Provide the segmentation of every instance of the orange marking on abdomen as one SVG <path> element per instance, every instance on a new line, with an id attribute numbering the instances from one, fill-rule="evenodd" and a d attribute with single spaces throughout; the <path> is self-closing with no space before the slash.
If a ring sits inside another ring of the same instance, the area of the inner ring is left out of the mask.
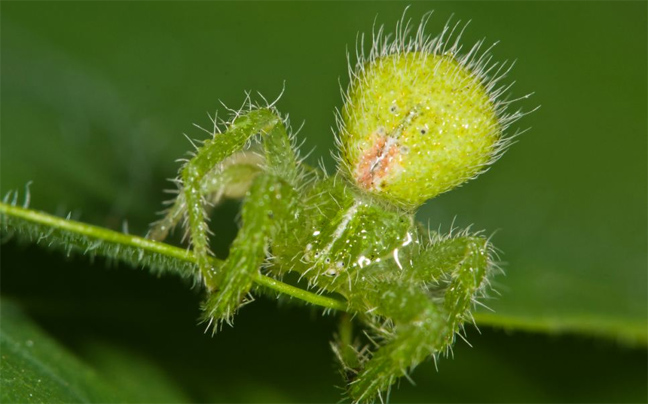
<path id="1" fill-rule="evenodd" d="M 378 181 L 386 176 L 395 157 L 398 153 L 399 148 L 396 142 L 388 142 L 389 138 L 385 136 L 380 136 L 374 133 L 373 139 L 374 139 L 373 145 L 367 152 L 363 153 L 357 166 L 356 171 L 356 182 L 365 189 L 370 189 L 380 187 Z"/>

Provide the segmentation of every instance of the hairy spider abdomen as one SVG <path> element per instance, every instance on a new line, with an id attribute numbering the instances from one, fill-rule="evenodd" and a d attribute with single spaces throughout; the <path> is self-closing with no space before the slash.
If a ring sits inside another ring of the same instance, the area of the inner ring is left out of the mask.
<path id="1" fill-rule="evenodd" d="M 349 171 L 348 175 L 360 188 L 401 206 L 417 207 L 425 201 L 462 183 L 474 176 L 488 164 L 497 148 L 501 133 L 495 100 L 490 96 L 480 76 L 468 68 L 468 62 L 454 57 L 450 52 L 442 55 L 425 52 L 410 52 L 381 56 L 363 66 L 348 93 L 349 102 L 345 103 L 342 113 L 344 125 L 341 131 L 342 156 Z"/>

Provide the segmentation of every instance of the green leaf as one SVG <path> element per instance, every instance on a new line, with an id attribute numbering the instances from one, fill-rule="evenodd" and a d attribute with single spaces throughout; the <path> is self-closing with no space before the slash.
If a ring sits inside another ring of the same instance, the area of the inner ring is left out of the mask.
<path id="1" fill-rule="evenodd" d="M 334 126 L 333 108 L 340 105 L 338 77 L 346 84 L 345 45 L 352 45 L 357 31 L 370 32 L 375 16 L 390 29 L 403 12 L 403 2 L 341 4 L 251 3 L 137 3 L 41 4 L 12 2 L 2 5 L 2 163 L 0 192 L 21 189 L 32 180 L 32 207 L 62 216 L 72 209 L 83 221 L 119 230 L 126 221 L 134 234 L 142 234 L 161 206 L 165 179 L 174 175 L 178 167 L 173 161 L 191 148 L 181 135 L 202 136 L 190 123 L 209 124 L 204 112 L 224 111 L 217 100 L 236 107 L 244 99 L 243 90 L 257 90 L 272 99 L 286 81 L 286 93 L 277 106 L 297 123 L 307 120 L 298 138 L 306 140 L 304 151 L 317 147 L 309 162 L 327 157 L 334 143 L 328 127 Z M 577 332 L 645 343 L 648 313 L 647 235 L 646 96 L 646 3 L 638 2 L 545 3 L 532 2 L 472 3 L 437 3 L 429 32 L 438 32 L 451 14 L 472 22 L 463 35 L 467 45 L 485 36 L 501 42 L 493 51 L 497 60 L 515 59 L 519 62 L 510 75 L 516 96 L 536 92 L 521 108 L 543 107 L 520 122 L 521 128 L 532 127 L 488 173 L 465 186 L 429 202 L 418 215 L 422 221 L 448 232 L 452 223 L 496 232 L 493 241 L 502 252 L 506 276 L 498 278 L 495 287 L 501 294 L 486 302 L 495 312 L 482 311 L 479 321 L 511 329 L 551 332 Z M 223 256 L 235 229 L 232 206 L 212 220 L 214 250 Z M 408 13 L 415 20 L 432 7 L 427 3 L 414 3 Z M 20 268 L 20 261 L 2 264 Z"/>
<path id="2" fill-rule="evenodd" d="M 493 242 L 500 249 L 506 275 L 497 279 L 495 287 L 501 294 L 486 304 L 495 311 L 487 316 L 510 329 L 526 323 L 532 325 L 529 329 L 548 329 L 608 336 L 628 342 L 645 341 L 648 328 L 648 240 L 646 224 L 648 217 L 647 114 L 647 75 L 646 4 L 601 2 L 596 4 L 502 3 L 501 7 L 491 3 L 480 8 L 486 21 L 502 18 L 507 22 L 486 27 L 488 37 L 500 39 L 505 48 L 494 51 L 519 61 L 509 76 L 516 81 L 517 93 L 535 92 L 526 106 L 541 105 L 541 109 L 520 121 L 522 128 L 531 127 L 486 175 L 462 188 L 430 202 L 420 214 L 435 228 L 439 220 L 446 230 L 453 221 L 459 227 L 470 225 L 494 233 Z"/>
<path id="3" fill-rule="evenodd" d="M 128 354 L 121 348 L 96 342 L 90 348 L 90 355 L 95 363 L 91 365 L 77 357 L 33 323 L 17 304 L 7 299 L 2 299 L 2 321 L 0 325 L 0 350 L 2 354 L 0 365 L 0 399 L 4 403 L 123 402 L 184 402 L 185 398 L 162 373 L 136 354 Z"/>

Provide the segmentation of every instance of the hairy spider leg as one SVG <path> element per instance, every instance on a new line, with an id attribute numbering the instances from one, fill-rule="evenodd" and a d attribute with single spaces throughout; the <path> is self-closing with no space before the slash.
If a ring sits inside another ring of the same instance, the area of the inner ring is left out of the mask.
<path id="1" fill-rule="evenodd" d="M 240 159 L 239 156 L 248 152 L 237 152 L 225 160 L 223 164 L 218 164 L 203 179 L 200 193 L 205 196 L 210 205 L 217 205 L 224 197 L 233 198 L 242 198 L 250 187 L 253 179 L 262 170 L 257 162 L 260 158 L 250 161 L 235 161 Z M 187 210 L 187 206 L 184 192 L 179 192 L 172 205 L 165 213 L 164 217 L 152 225 L 147 237 L 153 240 L 162 241 L 167 237 L 169 233 L 185 216 Z M 234 164 L 224 165 L 228 160 L 235 160 Z"/>
<path id="2" fill-rule="evenodd" d="M 373 326 L 387 343 L 379 348 L 364 365 L 350 385 L 350 394 L 354 402 L 362 402 L 382 392 L 387 392 L 396 378 L 406 376 L 409 371 L 431 355 L 436 359 L 439 353 L 449 350 L 464 321 L 470 319 L 469 310 L 475 299 L 482 291 L 492 264 L 487 240 L 478 236 L 461 236 L 438 240 L 413 261 L 411 273 L 404 278 L 389 280 L 380 280 L 372 289 L 376 292 L 370 297 L 378 306 L 377 314 L 393 320 L 393 329 L 380 329 L 386 326 L 375 319 Z M 406 277 L 411 276 L 418 278 L 428 276 L 428 284 L 422 287 Z"/>
<path id="3" fill-rule="evenodd" d="M 268 255 L 267 247 L 274 236 L 288 223 L 294 223 L 299 211 L 298 196 L 292 186 L 275 175 L 262 173 L 255 178 L 242 207 L 242 226 L 231 246 L 228 258 L 224 262 L 215 280 L 218 286 L 210 294 L 203 307 L 204 313 L 204 320 L 211 323 L 215 320 L 230 323 L 233 316 L 239 307 L 246 303 L 245 299 L 253 285 L 253 281 L 258 274 Z"/>
<path id="4" fill-rule="evenodd" d="M 180 221 L 186 212 L 186 201 L 183 193 L 180 191 L 173 201 L 171 207 L 165 210 L 163 218 L 153 223 L 146 237 L 156 241 L 164 241 L 170 232 Z"/>
<path id="5" fill-rule="evenodd" d="M 204 194 L 211 205 L 217 205 L 223 198 L 238 199 L 243 198 L 250 188 L 254 179 L 262 170 L 261 166 L 252 162 L 237 162 L 232 165 L 222 168 L 216 169 L 204 178 L 201 192 Z M 240 152 L 230 157 L 237 157 L 243 152 Z"/>
<path id="6" fill-rule="evenodd" d="M 189 236 L 198 267 L 207 287 L 211 290 L 219 287 L 217 279 L 218 269 L 212 266 L 209 258 L 210 254 L 208 238 L 208 227 L 205 210 L 204 178 L 223 160 L 244 148 L 253 136 L 259 134 L 263 135 L 263 142 L 266 159 L 266 172 L 285 179 L 288 184 L 294 185 L 298 177 L 297 160 L 288 135 L 282 121 L 281 117 L 272 110 L 267 108 L 259 108 L 240 115 L 230 125 L 224 133 L 215 134 L 213 138 L 205 141 L 203 146 L 198 149 L 195 156 L 183 167 L 181 175 L 183 186 L 182 193 L 186 202 Z"/>

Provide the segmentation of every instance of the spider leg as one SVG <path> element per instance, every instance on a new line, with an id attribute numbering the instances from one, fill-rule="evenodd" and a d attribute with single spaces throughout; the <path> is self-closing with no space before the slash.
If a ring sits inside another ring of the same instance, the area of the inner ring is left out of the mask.
<path id="1" fill-rule="evenodd" d="M 285 224 L 294 221 L 295 215 L 298 210 L 298 200 L 297 195 L 291 185 L 271 174 L 263 173 L 256 177 L 244 201 L 242 212 L 242 226 L 231 246 L 228 258 L 225 261 L 214 279 L 216 286 L 211 292 L 203 307 L 205 320 L 211 323 L 212 320 L 230 322 L 237 309 L 245 303 L 245 299 L 251 288 L 259 270 L 267 259 L 268 253 L 267 248 L 270 241 Z"/>
<path id="2" fill-rule="evenodd" d="M 264 158 L 261 154 L 248 151 L 240 151 L 230 156 L 226 159 L 203 178 L 201 191 L 203 195 L 206 195 L 210 205 L 217 205 L 224 198 L 239 199 L 244 197 L 249 189 L 256 175 L 262 171 L 264 162 Z"/>
<path id="3" fill-rule="evenodd" d="M 271 108 L 259 108 L 240 115 L 230 124 L 225 132 L 215 134 L 213 138 L 207 140 L 197 149 L 193 158 L 184 165 L 181 171 L 181 192 L 166 217 L 156 224 L 150 234 L 154 238 L 162 238 L 186 213 L 187 229 L 198 267 L 206 285 L 210 290 L 218 287 L 217 277 L 218 269 L 212 267 L 209 257 L 211 253 L 209 249 L 207 217 L 205 207 L 208 195 L 214 193 L 212 180 L 220 175 L 229 174 L 235 175 L 239 165 L 234 164 L 223 170 L 225 163 L 243 149 L 255 135 L 262 134 L 265 162 L 262 169 L 295 187 L 298 180 L 297 159 L 281 117 Z"/>
<path id="4" fill-rule="evenodd" d="M 449 237 L 438 239 L 423 252 L 414 262 L 412 274 L 417 280 L 425 282 L 431 294 L 441 293 L 443 309 L 447 313 L 449 326 L 453 332 L 458 332 L 462 324 L 466 321 L 471 320 L 470 311 L 477 298 L 485 294 L 491 276 L 495 267 L 493 260 L 493 248 L 487 239 L 478 235 L 462 235 L 454 237 Z"/>
<path id="5" fill-rule="evenodd" d="M 161 219 L 153 223 L 146 237 L 156 241 L 164 241 L 170 232 L 180 221 L 186 212 L 186 203 L 184 195 L 181 191 L 175 199 L 171 207 L 164 211 L 165 216 Z"/>
<path id="6" fill-rule="evenodd" d="M 406 376 L 409 371 L 431 355 L 436 359 L 441 352 L 448 352 L 464 322 L 470 318 L 470 309 L 476 297 L 482 293 L 491 267 L 490 248 L 486 239 L 476 236 L 462 236 L 440 240 L 430 246 L 413 262 L 412 278 L 405 277 L 378 281 L 373 289 L 375 295 L 368 297 L 377 304 L 377 311 L 381 316 L 393 319 L 393 325 L 385 325 L 376 318 L 368 321 L 383 344 L 365 364 L 349 387 L 351 396 L 355 402 L 371 401 L 383 392 L 387 392 L 396 378 Z M 428 277 L 429 284 L 418 282 L 424 274 L 437 276 L 437 280 L 433 281 Z M 433 283 L 437 285 L 437 291 L 432 287 Z M 438 266 L 441 262 L 445 264 L 442 268 Z"/>
<path id="7" fill-rule="evenodd" d="M 431 301 L 423 288 L 416 288 L 404 283 L 382 282 L 377 283 L 374 289 L 376 295 L 371 299 L 378 298 L 378 307 L 381 317 L 376 316 L 366 320 L 371 329 L 371 340 L 380 347 L 372 353 L 358 359 L 362 365 L 349 385 L 349 393 L 354 403 L 372 402 L 383 393 L 389 393 L 390 387 L 397 378 L 404 376 L 428 356 L 445 347 L 448 332 L 444 328 L 444 314 L 439 306 Z M 390 317 L 393 323 L 382 319 Z"/>
<path id="8" fill-rule="evenodd" d="M 217 205 L 225 197 L 234 199 L 243 197 L 251 185 L 253 179 L 262 169 L 264 159 L 261 154 L 245 151 L 239 151 L 228 157 L 218 164 L 203 178 L 200 193 L 206 197 L 210 205 Z M 157 222 L 153 223 L 147 237 L 153 240 L 162 241 L 167 237 L 169 232 L 185 217 L 187 205 L 184 193 L 179 192 L 171 207 L 165 211 L 165 216 Z"/>

